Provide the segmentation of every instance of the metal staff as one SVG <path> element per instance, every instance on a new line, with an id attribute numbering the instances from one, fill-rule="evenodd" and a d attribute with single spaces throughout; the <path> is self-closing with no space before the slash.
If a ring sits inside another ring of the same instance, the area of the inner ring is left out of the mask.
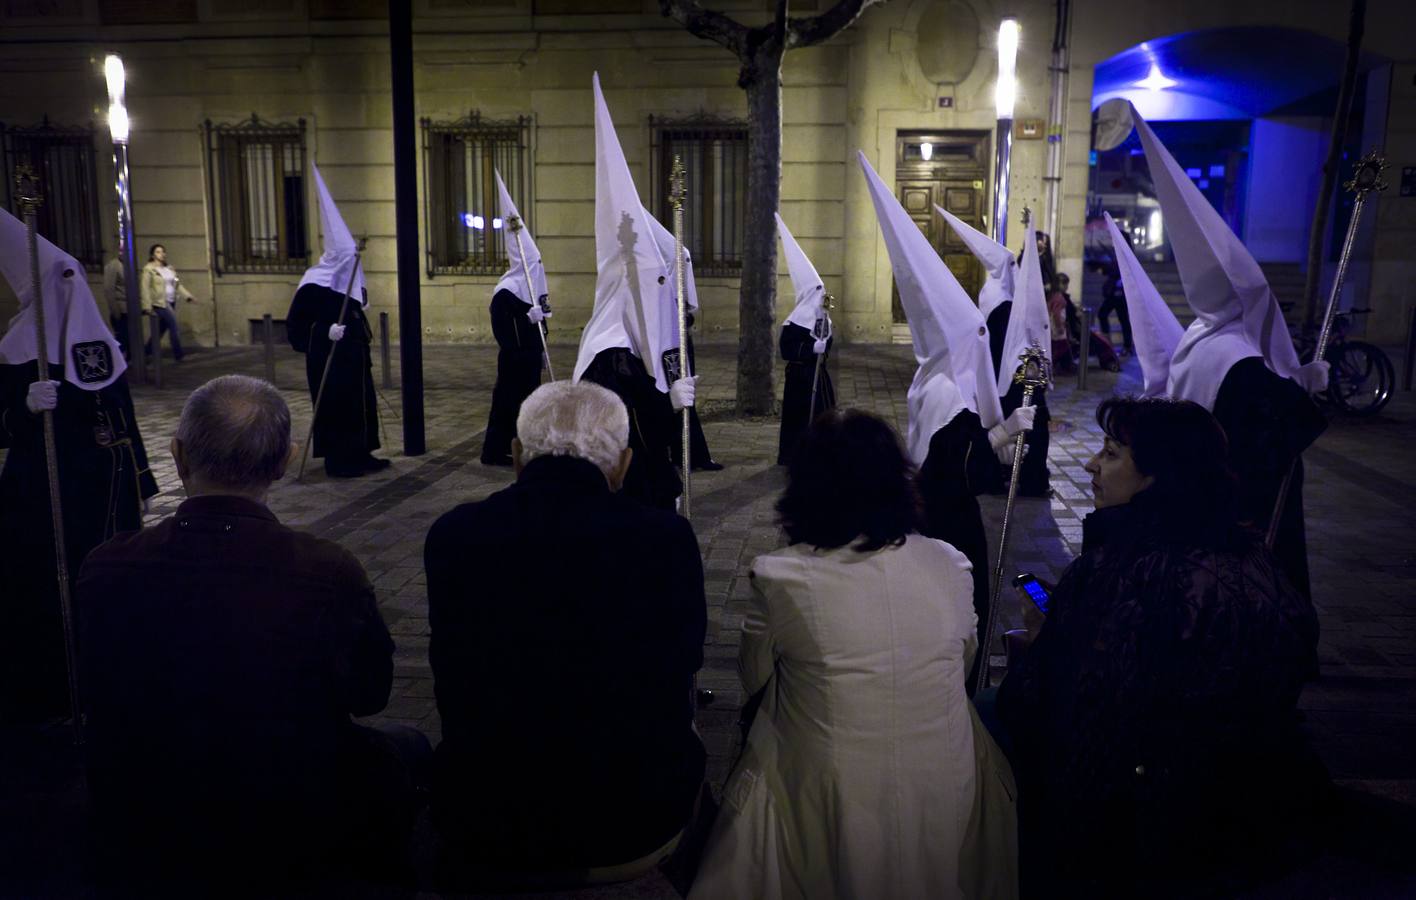
<path id="1" fill-rule="evenodd" d="M 990 656 L 1001 600 L 1004 561 L 1010 532 L 1011 515 L 1017 497 L 1026 436 L 1026 432 L 1020 432 L 1015 439 L 1009 489 L 1005 505 L 993 579 L 992 598 L 983 634 L 984 640 L 979 651 L 985 655 L 979 667 L 974 693 L 987 687 L 990 674 Z M 1022 407 L 1030 407 L 1034 391 L 1049 384 L 1048 364 L 1042 348 L 1034 342 L 1019 357 L 1021 364 L 1013 378 L 1014 383 L 1023 385 Z"/>
<path id="2" fill-rule="evenodd" d="M 1384 191 L 1387 187 L 1381 176 L 1388 164 L 1378 151 L 1373 151 L 1360 160 L 1352 179 L 1344 184 L 1345 189 L 1355 194 L 1354 207 L 1345 236 L 1333 284 L 1326 306 L 1313 357 L 1314 361 L 1323 360 L 1331 334 L 1331 330 L 1362 212 L 1369 193 Z M 1265 538 L 1265 546 L 1271 550 L 1276 542 L 1280 520 L 1284 511 L 1288 495 L 1301 455 L 1291 462 L 1281 483 Z"/>
<path id="3" fill-rule="evenodd" d="M 680 377 L 687 378 L 691 376 L 688 353 L 687 315 L 683 242 L 685 186 L 685 169 L 680 156 L 675 155 L 671 171 L 670 199 L 673 207 L 673 218 L 675 245 L 674 273 L 677 302 L 679 345 Z M 691 502 L 690 417 L 693 409 L 686 405 L 682 411 L 682 480 L 683 484 L 681 510 L 685 518 L 691 518 Z"/>
<path id="4" fill-rule="evenodd" d="M 522 266 L 530 301 L 533 306 L 540 306 L 539 296 L 536 292 L 530 274 L 530 265 L 526 257 L 520 234 L 524 226 L 519 216 L 513 215 L 507 218 L 507 225 L 514 236 Z M 543 346 L 543 355 L 550 380 L 555 382 L 548 346 L 545 323 L 537 324 L 537 330 Z"/>
<path id="5" fill-rule="evenodd" d="M 813 338 L 820 340 L 827 340 L 831 339 L 832 329 L 831 322 L 828 310 L 833 299 L 832 295 L 826 294 L 823 298 L 821 315 L 818 319 L 813 330 Z M 810 396 L 810 402 L 808 416 L 808 424 L 815 419 L 815 405 L 821 371 L 825 354 L 817 354 L 816 359 Z"/>
<path id="6" fill-rule="evenodd" d="M 57 444 L 52 410 L 45 409 L 41 414 L 43 439 L 48 485 L 51 526 L 53 531 L 58 592 L 60 604 L 73 732 L 75 745 L 83 746 L 83 731 L 79 696 L 75 631 L 70 589 L 57 455 Z M 28 164 L 15 167 L 16 192 L 27 231 L 27 246 L 33 290 L 34 317 L 37 346 L 37 381 L 49 381 L 45 312 L 38 252 L 36 212 L 43 200 L 38 191 L 37 177 Z"/>
<path id="7" fill-rule="evenodd" d="M 325 362 L 316 395 L 306 441 L 301 449 L 301 460 L 296 481 L 302 480 L 317 418 L 330 368 L 337 348 L 337 342 L 331 342 L 331 347 Z M 360 239 L 342 301 L 341 308 L 336 324 L 342 325 L 346 315 L 355 278 L 360 268 L 362 251 L 366 240 Z"/>

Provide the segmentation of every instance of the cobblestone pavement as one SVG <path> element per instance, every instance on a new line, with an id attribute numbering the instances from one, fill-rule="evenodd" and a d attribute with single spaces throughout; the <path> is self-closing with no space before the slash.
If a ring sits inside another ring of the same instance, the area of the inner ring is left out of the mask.
<path id="1" fill-rule="evenodd" d="M 1382 799 L 1416 805 L 1416 556 L 1416 455 L 1416 395 L 1405 393 L 1374 420 L 1338 419 L 1307 455 L 1306 504 L 1314 593 L 1322 621 L 1322 677 L 1305 692 L 1302 703 L 1316 747 L 1340 783 Z M 477 461 L 495 373 L 494 348 L 435 346 L 425 349 L 427 448 L 425 456 L 403 457 L 395 350 L 393 381 L 380 405 L 391 469 L 360 480 L 329 480 L 313 459 L 302 482 L 287 477 L 271 493 L 270 506 L 283 522 L 340 542 L 358 557 L 367 569 L 398 647 L 393 697 L 379 719 L 414 725 L 437 741 L 440 731 L 427 655 L 428 633 L 422 545 L 433 519 L 457 503 L 479 499 L 511 482 L 510 469 L 484 467 Z M 693 522 L 703 552 L 710 623 L 701 687 L 714 691 L 714 702 L 699 714 L 710 757 L 709 779 L 720 786 L 737 748 L 737 717 L 743 698 L 736 671 L 739 631 L 749 592 L 747 573 L 753 557 L 784 544 L 772 508 L 784 479 L 775 465 L 777 419 L 740 419 L 731 414 L 735 346 L 700 346 L 700 408 L 708 442 L 724 471 L 694 474 Z M 1082 518 L 1093 509 L 1084 464 L 1101 440 L 1091 412 L 1103 396 L 1140 388 L 1134 359 L 1117 375 L 1093 369 L 1088 392 L 1075 390 L 1072 378 L 1059 383 L 1050 400 L 1054 418 L 1050 457 L 1055 497 L 1020 501 L 1007 571 L 1031 571 L 1054 580 L 1080 548 Z M 182 366 L 165 366 L 166 386 L 134 388 L 135 405 L 161 492 L 155 500 L 155 515 L 169 514 L 184 496 L 166 447 L 187 392 L 210 377 L 229 372 L 265 375 L 263 356 L 257 348 L 234 348 L 193 353 Z M 873 410 L 905 429 L 905 392 L 915 367 L 908 346 L 852 345 L 841 347 L 832 363 L 840 404 Z M 312 406 L 304 386 L 303 357 L 277 349 L 276 382 L 292 406 L 297 434 L 303 438 Z M 1002 497 L 981 498 L 992 549 L 996 552 Z M 553 363 L 563 376 L 573 368 L 575 347 L 553 346 Z"/>

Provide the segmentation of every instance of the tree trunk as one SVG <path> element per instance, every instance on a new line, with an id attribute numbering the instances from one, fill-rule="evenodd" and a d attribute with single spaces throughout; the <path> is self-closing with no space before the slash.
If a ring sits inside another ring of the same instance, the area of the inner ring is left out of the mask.
<path id="1" fill-rule="evenodd" d="M 1325 256 L 1323 246 L 1332 198 L 1336 191 L 1342 151 L 1350 119 L 1365 18 L 1366 0 L 1352 0 L 1345 68 L 1333 121 L 1329 151 L 1323 170 L 1323 180 L 1310 228 L 1303 309 L 1304 323 L 1310 326 L 1315 324 L 1318 294 Z"/>
<path id="2" fill-rule="evenodd" d="M 747 92 L 749 122 L 747 188 L 747 202 L 739 310 L 739 346 L 737 384 L 737 412 L 744 415 L 769 415 L 773 412 L 774 337 L 777 274 L 776 231 L 775 218 L 780 198 L 782 137 L 781 122 L 781 71 L 785 49 L 777 42 L 765 42 L 757 47 L 750 62 L 745 60 L 739 82 Z"/>

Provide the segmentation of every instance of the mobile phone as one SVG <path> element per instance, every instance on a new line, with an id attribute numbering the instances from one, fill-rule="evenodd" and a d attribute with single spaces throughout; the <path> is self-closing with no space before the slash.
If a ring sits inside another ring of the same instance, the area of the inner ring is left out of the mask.
<path id="1" fill-rule="evenodd" d="M 1022 589 L 1037 609 L 1044 615 L 1048 613 L 1050 601 L 1050 594 L 1037 578 L 1031 573 L 1025 573 L 1017 576 L 1014 580 L 1014 586 Z"/>

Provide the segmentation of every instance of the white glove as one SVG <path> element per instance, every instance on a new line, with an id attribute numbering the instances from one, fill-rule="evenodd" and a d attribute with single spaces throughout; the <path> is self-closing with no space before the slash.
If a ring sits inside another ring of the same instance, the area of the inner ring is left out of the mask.
<path id="1" fill-rule="evenodd" d="M 1030 431 L 1033 427 L 1037 409 L 1033 406 L 1021 406 L 1005 419 L 1002 425 L 1009 436 L 1015 436 L 1021 432 Z"/>
<path id="2" fill-rule="evenodd" d="M 538 305 L 532 305 L 527 313 L 527 317 L 533 324 L 540 325 L 545 319 L 550 317 L 551 314 L 546 312 Z"/>
<path id="3" fill-rule="evenodd" d="M 681 411 L 686 407 L 693 407 L 695 402 L 696 385 L 697 375 L 679 379 L 671 385 L 669 393 L 671 405 L 675 412 Z"/>
<path id="4" fill-rule="evenodd" d="M 332 324 L 329 329 L 328 335 L 330 340 L 336 342 L 340 341 L 345 336 L 346 326 L 338 324 Z"/>
<path id="5" fill-rule="evenodd" d="M 29 386 L 26 399 L 26 406 L 32 414 L 38 414 L 43 411 L 56 409 L 57 403 L 57 393 L 59 382 L 50 380 L 32 382 Z"/>
<path id="6" fill-rule="evenodd" d="M 996 456 L 1003 465 L 1010 467 L 1013 463 L 1016 449 L 1014 441 L 1009 440 L 1001 445 L 994 448 Z"/>
<path id="7" fill-rule="evenodd" d="M 1296 381 L 1310 394 L 1322 392 L 1328 389 L 1330 374 L 1330 364 L 1325 360 L 1318 360 L 1299 367 Z"/>
<path id="8" fill-rule="evenodd" d="M 823 339 L 819 339 L 814 342 L 813 349 L 813 353 L 817 355 L 824 355 L 827 351 L 827 341 Z"/>

